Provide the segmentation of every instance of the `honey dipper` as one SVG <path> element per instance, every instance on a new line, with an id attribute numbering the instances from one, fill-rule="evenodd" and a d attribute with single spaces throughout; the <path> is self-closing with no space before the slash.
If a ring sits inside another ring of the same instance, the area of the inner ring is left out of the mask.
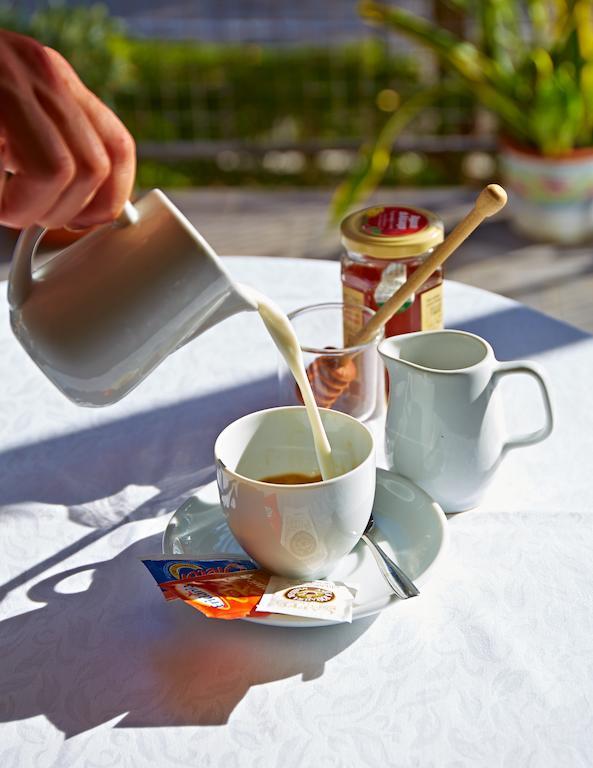
<path id="1" fill-rule="evenodd" d="M 431 275 L 485 219 L 495 214 L 504 207 L 507 201 L 507 195 L 504 189 L 496 184 L 490 184 L 481 191 L 469 213 L 456 226 L 419 268 L 415 270 L 405 283 L 379 308 L 375 314 L 351 341 L 350 347 L 363 346 L 371 341 L 414 292 L 418 290 Z M 317 358 L 307 367 L 307 374 L 317 402 L 321 407 L 330 408 L 356 378 L 357 372 L 353 356 L 345 356 L 340 357 L 322 356 Z"/>

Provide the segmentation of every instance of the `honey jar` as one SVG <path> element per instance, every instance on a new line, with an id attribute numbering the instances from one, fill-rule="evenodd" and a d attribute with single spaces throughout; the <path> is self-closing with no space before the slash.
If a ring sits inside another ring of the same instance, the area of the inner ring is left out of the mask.
<path id="1" fill-rule="evenodd" d="M 432 212 L 419 208 L 407 206 L 374 206 L 351 214 L 341 224 L 342 242 L 345 248 L 341 261 L 341 275 L 344 303 L 356 306 L 367 306 L 375 311 L 390 298 L 443 240 L 444 228 L 442 220 Z M 385 337 L 409 332 L 440 329 L 443 325 L 442 293 L 443 267 L 437 269 L 386 325 Z M 345 343 L 357 333 L 363 323 L 363 313 L 353 309 L 345 317 Z"/>

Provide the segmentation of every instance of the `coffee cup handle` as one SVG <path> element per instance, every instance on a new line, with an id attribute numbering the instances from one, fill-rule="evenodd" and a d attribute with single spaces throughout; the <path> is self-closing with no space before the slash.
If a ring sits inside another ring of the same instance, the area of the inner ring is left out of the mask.
<path id="1" fill-rule="evenodd" d="M 545 411 L 545 424 L 537 430 L 507 440 L 503 447 L 503 454 L 512 449 L 536 444 L 546 439 L 552 432 L 554 425 L 554 412 L 550 395 L 550 389 L 545 372 L 540 366 L 534 363 L 525 361 L 514 361 L 510 362 L 499 362 L 494 375 L 495 382 L 505 376 L 511 374 L 523 374 L 528 375 L 535 379 L 539 387 Z"/>

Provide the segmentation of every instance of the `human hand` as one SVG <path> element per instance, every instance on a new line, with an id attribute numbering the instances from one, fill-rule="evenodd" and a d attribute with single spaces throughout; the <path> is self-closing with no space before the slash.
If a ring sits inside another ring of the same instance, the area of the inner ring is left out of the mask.
<path id="1" fill-rule="evenodd" d="M 97 225 L 116 218 L 129 198 L 135 177 L 135 145 L 131 136 L 119 119 L 82 83 L 70 65 L 60 54 L 30 38 L 0 29 L 0 224 L 20 229 L 35 223 L 48 228 L 69 227 L 78 229 Z"/>

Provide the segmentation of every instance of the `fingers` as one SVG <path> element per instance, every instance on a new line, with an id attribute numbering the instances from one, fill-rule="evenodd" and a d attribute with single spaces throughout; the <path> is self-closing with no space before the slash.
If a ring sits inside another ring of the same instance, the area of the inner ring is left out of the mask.
<path id="1" fill-rule="evenodd" d="M 38 220 L 39 224 L 47 228 L 63 226 L 72 220 L 92 199 L 111 171 L 111 163 L 101 140 L 85 113 L 76 102 L 70 104 L 69 115 L 63 114 L 63 102 L 50 95 L 39 93 L 38 99 L 59 130 L 64 141 L 73 158 L 75 170 L 69 185 L 60 193 L 55 202 Z"/>
<path id="2" fill-rule="evenodd" d="M 87 92 L 90 98 L 82 105 L 102 142 L 110 162 L 110 171 L 92 199 L 70 224 L 78 228 L 87 227 L 115 219 L 121 212 L 126 201 L 130 199 L 134 182 L 136 169 L 136 153 L 134 140 L 116 116 L 91 93 Z"/>
<path id="3" fill-rule="evenodd" d="M 115 115 L 85 87 L 67 62 L 57 53 L 21 36 L 7 34 L 0 30 L 0 60 L 9 64 L 0 70 L 0 150 L 4 149 L 4 167 L 11 172 L 8 176 L 0 170 L 0 224 L 21 228 L 36 223 L 49 227 L 72 226 L 83 227 L 96 225 L 116 218 L 130 195 L 135 175 L 135 148 L 133 139 Z"/>
<path id="4" fill-rule="evenodd" d="M 90 227 L 117 218 L 131 194 L 135 176 L 136 165 L 135 144 L 130 134 L 113 112 L 109 109 L 77 79 L 69 81 L 69 86 L 86 120 L 92 127 L 93 133 L 101 143 L 109 169 L 76 214 L 67 222 L 70 226 L 78 228 Z M 47 49 L 49 55 L 56 66 L 57 70 L 63 77 L 71 67 L 57 52 Z M 96 168 L 96 164 L 91 163 L 91 168 Z"/>
<path id="5" fill-rule="evenodd" d="M 4 180 L 0 208 L 0 224 L 20 228 L 42 220 L 45 214 L 74 178 L 76 170 L 73 158 L 59 132 L 32 96 L 24 100 L 21 94 L 2 92 L 2 126 L 6 139 L 4 158 L 6 167 L 12 174 Z"/>

